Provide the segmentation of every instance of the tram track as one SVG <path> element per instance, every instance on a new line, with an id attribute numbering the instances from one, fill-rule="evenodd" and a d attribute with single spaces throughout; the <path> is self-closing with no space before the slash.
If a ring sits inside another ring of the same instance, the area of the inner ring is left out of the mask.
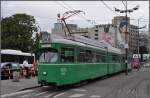
<path id="1" fill-rule="evenodd" d="M 128 97 L 126 98 L 130 98 L 131 93 L 133 95 L 134 95 L 135 98 L 137 98 L 138 94 L 137 96 L 137 90 L 139 86 L 143 83 L 143 80 L 150 80 L 150 79 L 146 78 L 143 78 L 142 76 L 145 72 L 144 71 L 142 72 L 140 72 L 136 74 L 132 74 L 134 75 L 130 77 L 124 81 L 124 79 L 118 83 L 117 84 L 114 89 L 113 89 L 109 92 L 108 93 L 103 95 L 103 96 L 100 97 L 103 98 L 111 98 L 112 95 L 115 95 L 116 98 L 118 98 L 121 96 L 117 97 L 117 96 L 121 94 L 119 93 L 122 93 L 126 95 Z M 140 73 L 144 73 L 142 74 Z M 133 78 L 134 76 L 134 80 Z"/>

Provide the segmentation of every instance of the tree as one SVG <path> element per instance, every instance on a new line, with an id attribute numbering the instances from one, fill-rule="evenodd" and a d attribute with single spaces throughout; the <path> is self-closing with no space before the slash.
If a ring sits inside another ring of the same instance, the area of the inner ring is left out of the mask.
<path id="1" fill-rule="evenodd" d="M 40 39 L 41 35 L 38 33 L 37 32 L 34 39 L 33 50 L 34 54 L 35 52 L 35 58 L 38 59 L 38 52 Z"/>
<path id="2" fill-rule="evenodd" d="M 1 24 L 1 48 L 4 49 L 12 49 L 21 50 L 25 52 L 28 52 L 32 50 L 33 48 L 33 39 L 31 38 L 33 33 L 36 32 L 37 32 L 38 28 L 37 27 L 36 21 L 33 16 L 28 15 L 24 14 L 16 14 L 9 17 L 5 17 L 7 18 L 2 19 Z"/>

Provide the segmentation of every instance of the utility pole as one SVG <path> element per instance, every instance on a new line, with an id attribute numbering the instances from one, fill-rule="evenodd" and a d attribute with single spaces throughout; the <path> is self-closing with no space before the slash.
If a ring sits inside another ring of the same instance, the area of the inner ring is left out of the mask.
<path id="1" fill-rule="evenodd" d="M 128 37 L 127 24 L 128 23 L 127 20 L 128 22 L 127 17 L 127 0 L 126 1 L 126 12 L 125 10 L 126 16 L 126 26 L 125 39 L 125 56 L 126 54 L 125 58 L 126 70 L 126 75 L 128 75 L 128 59 L 127 61 L 128 57 L 127 59 L 128 50 L 128 46 L 127 35 Z"/>
<path id="2" fill-rule="evenodd" d="M 149 65 L 150 63 L 150 23 L 148 28 L 149 36 Z"/>
<path id="3" fill-rule="evenodd" d="M 120 10 L 116 8 L 115 7 L 115 11 L 117 11 L 121 13 L 125 13 L 126 26 L 125 37 L 125 59 L 126 71 L 126 75 L 128 75 L 128 55 L 127 57 L 128 53 L 128 47 L 129 49 L 128 42 L 128 33 L 127 28 L 128 28 L 127 26 L 128 22 L 127 15 L 128 11 L 129 13 L 134 11 L 135 10 L 136 10 L 140 7 L 138 6 L 137 6 L 131 9 L 127 9 L 127 0 L 126 0 L 125 9 L 126 10 Z"/>
<path id="4" fill-rule="evenodd" d="M 139 40 L 140 38 L 139 33 L 140 33 L 139 29 L 138 30 L 138 40 L 137 43 L 138 41 L 137 47 L 138 45 L 137 49 L 138 57 L 139 59 Z M 139 28 L 139 23 L 140 19 L 138 19 L 138 28 Z"/>

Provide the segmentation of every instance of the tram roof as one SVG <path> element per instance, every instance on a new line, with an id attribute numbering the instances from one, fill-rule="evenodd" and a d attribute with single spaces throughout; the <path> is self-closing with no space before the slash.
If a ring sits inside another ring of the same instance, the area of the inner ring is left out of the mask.
<path id="1" fill-rule="evenodd" d="M 109 52 L 115 53 L 117 54 L 121 54 L 121 50 L 119 49 L 106 44 L 105 43 L 96 41 L 82 36 L 76 35 L 65 37 L 67 36 L 62 36 L 54 34 L 50 34 L 50 36 L 46 35 L 44 39 L 43 38 L 42 42 L 50 43 L 48 42 L 55 43 L 59 43 L 71 45 L 75 45 L 87 48 L 90 48 L 102 50 L 103 50 L 104 52 L 105 48 L 107 48 Z"/>
<path id="2" fill-rule="evenodd" d="M 1 52 L 1 54 L 5 54 L 16 55 L 29 56 L 34 56 L 34 54 L 23 52 L 19 50 L 6 49 L 2 49 Z"/>
<path id="3" fill-rule="evenodd" d="M 51 34 L 50 39 L 51 42 L 54 43 L 59 43 L 66 44 L 77 45 L 83 47 L 93 48 L 94 49 L 105 50 L 105 48 L 108 48 L 108 51 L 111 52 L 119 54 L 121 54 L 121 50 L 117 48 L 111 46 L 101 42 L 98 42 L 94 40 L 81 36 L 77 35 L 69 36 L 69 37 L 57 35 L 58 34 Z"/>
<path id="4" fill-rule="evenodd" d="M 78 46 L 91 48 L 105 50 L 106 45 L 102 43 L 99 43 L 90 39 L 80 36 L 77 36 L 65 37 L 53 35 L 51 36 L 52 40 L 51 38 L 52 43 L 60 43 L 65 44 L 78 45 Z"/>

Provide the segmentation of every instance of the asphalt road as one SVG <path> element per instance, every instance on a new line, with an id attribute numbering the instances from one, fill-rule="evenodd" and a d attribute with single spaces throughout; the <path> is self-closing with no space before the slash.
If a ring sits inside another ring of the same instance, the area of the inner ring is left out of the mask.
<path id="1" fill-rule="evenodd" d="M 126 73 L 121 73 L 117 75 L 110 77 L 103 78 L 101 79 L 97 79 L 86 84 L 78 86 L 70 87 L 63 88 L 58 90 L 54 89 L 55 88 L 44 86 L 46 87 L 41 87 L 33 89 L 29 89 L 13 93 L 5 94 L 0 97 L 5 98 L 53 98 L 51 97 L 58 98 L 150 98 L 150 67 L 143 67 L 145 68 L 141 68 L 140 71 L 138 71 L 134 70 L 127 75 L 124 74 Z"/>

